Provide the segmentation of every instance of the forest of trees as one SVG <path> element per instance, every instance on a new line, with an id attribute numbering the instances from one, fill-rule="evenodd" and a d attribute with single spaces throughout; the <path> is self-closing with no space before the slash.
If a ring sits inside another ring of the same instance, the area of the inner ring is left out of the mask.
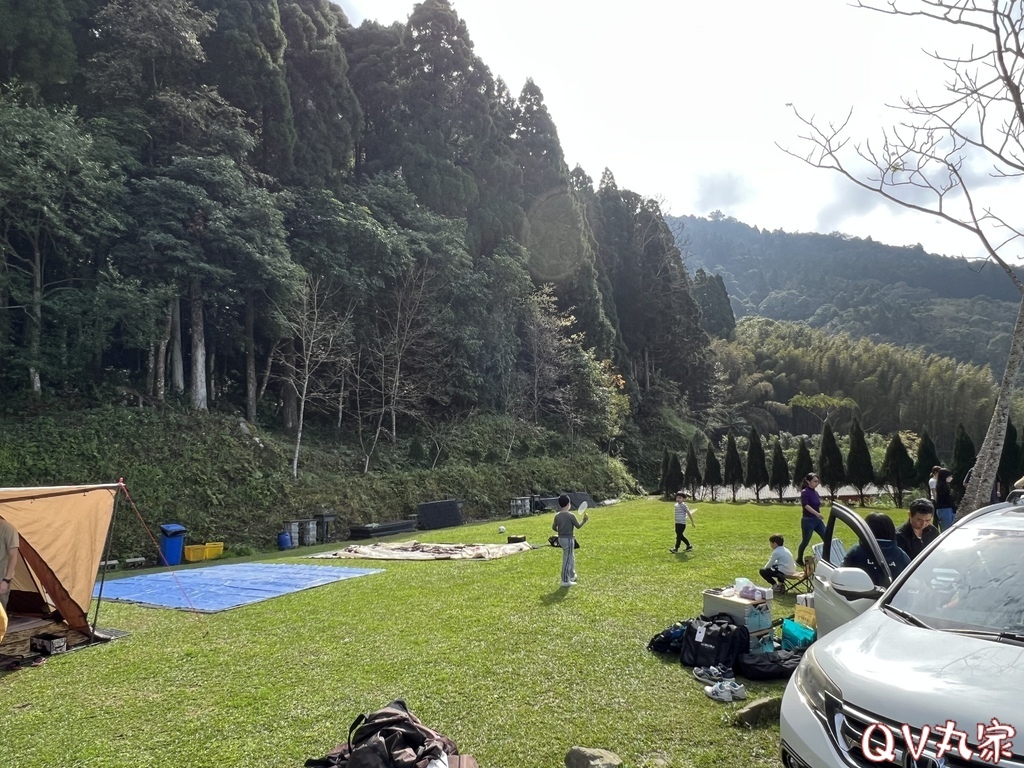
<path id="1" fill-rule="evenodd" d="M 747 317 L 737 325 L 730 299 L 746 314 L 765 314 L 774 294 L 803 279 L 798 266 L 776 265 L 789 276 L 782 286 L 767 272 L 760 299 L 737 275 L 703 257 L 710 241 L 693 219 L 666 221 L 656 201 L 619 187 L 608 168 L 597 179 L 567 164 L 539 84 L 527 80 L 517 95 L 475 54 L 469 31 L 447 0 L 426 0 L 414 6 L 406 24 L 353 26 L 330 0 L 49 0 L 0 6 L 0 396 L 8 413 L 31 412 L 31 404 L 49 400 L 71 407 L 110 403 L 229 411 L 296 435 L 295 471 L 303 425 L 309 421 L 360 447 L 365 472 L 379 446 L 482 411 L 547 426 L 620 456 L 643 482 L 656 483 L 665 449 L 705 458 L 728 435 L 822 434 L 825 425 L 847 435 L 855 420 L 869 433 L 928 432 L 942 451 L 951 451 L 957 424 L 980 436 L 991 411 L 993 382 L 987 368 L 799 325 Z M 908 286 L 935 291 L 936 282 L 893 266 Z M 756 245 L 727 245 L 736 257 L 770 262 Z M 855 312 L 859 297 L 839 291 L 832 309 Z M 984 316 L 993 350 L 1006 319 Z M 685 245 L 695 274 L 689 274 L 677 240 Z"/>

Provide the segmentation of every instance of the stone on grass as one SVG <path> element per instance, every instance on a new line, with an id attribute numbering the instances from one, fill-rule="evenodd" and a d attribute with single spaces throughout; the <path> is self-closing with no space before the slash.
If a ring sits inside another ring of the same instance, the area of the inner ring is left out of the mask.
<path id="1" fill-rule="evenodd" d="M 619 756 L 607 750 L 574 746 L 568 752 L 565 759 L 565 768 L 621 768 L 623 762 Z"/>
<path id="2" fill-rule="evenodd" d="M 755 700 L 741 709 L 735 714 L 733 722 L 734 726 L 751 728 L 761 725 L 778 724 L 780 717 L 781 697 L 766 697 Z"/>

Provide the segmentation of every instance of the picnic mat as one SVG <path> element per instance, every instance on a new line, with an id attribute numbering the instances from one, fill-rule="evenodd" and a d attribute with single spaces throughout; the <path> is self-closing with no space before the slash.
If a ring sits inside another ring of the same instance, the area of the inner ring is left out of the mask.
<path id="1" fill-rule="evenodd" d="M 380 542 L 370 545 L 349 545 L 343 549 L 331 552 L 308 555 L 309 558 L 354 558 L 400 560 L 465 559 L 480 560 L 491 560 L 534 549 L 533 545 L 526 542 L 503 544 L 461 544 L 423 543 L 415 541 L 406 542 Z"/>
<path id="2" fill-rule="evenodd" d="M 282 595 L 347 579 L 382 572 L 378 569 L 259 563 L 240 563 L 142 575 L 119 579 L 107 580 L 102 589 L 104 599 L 142 604 L 150 606 L 172 608 L 212 613 L 265 600 Z M 94 597 L 99 597 L 100 587 L 99 583 L 94 590 Z"/>

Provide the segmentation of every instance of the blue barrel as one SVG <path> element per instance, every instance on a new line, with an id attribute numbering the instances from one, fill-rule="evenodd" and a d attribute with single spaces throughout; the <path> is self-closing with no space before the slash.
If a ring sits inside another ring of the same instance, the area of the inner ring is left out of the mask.
<path id="1" fill-rule="evenodd" d="M 174 523 L 170 524 L 161 524 L 160 552 L 163 563 L 169 566 L 179 565 L 182 560 L 185 536 L 187 529 L 179 524 Z"/>
<path id="2" fill-rule="evenodd" d="M 283 531 L 278 534 L 277 540 L 279 549 L 282 550 L 286 550 L 292 548 L 292 541 L 290 533 L 287 531 Z"/>

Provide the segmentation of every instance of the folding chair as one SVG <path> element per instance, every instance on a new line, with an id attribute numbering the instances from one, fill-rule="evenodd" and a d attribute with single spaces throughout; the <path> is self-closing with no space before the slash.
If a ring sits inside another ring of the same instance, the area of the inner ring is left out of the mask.
<path id="1" fill-rule="evenodd" d="M 776 590 L 779 594 L 796 593 L 809 593 L 813 591 L 813 578 L 815 558 L 811 557 L 806 557 L 804 561 L 803 570 L 792 576 L 784 576 L 780 587 Z"/>

